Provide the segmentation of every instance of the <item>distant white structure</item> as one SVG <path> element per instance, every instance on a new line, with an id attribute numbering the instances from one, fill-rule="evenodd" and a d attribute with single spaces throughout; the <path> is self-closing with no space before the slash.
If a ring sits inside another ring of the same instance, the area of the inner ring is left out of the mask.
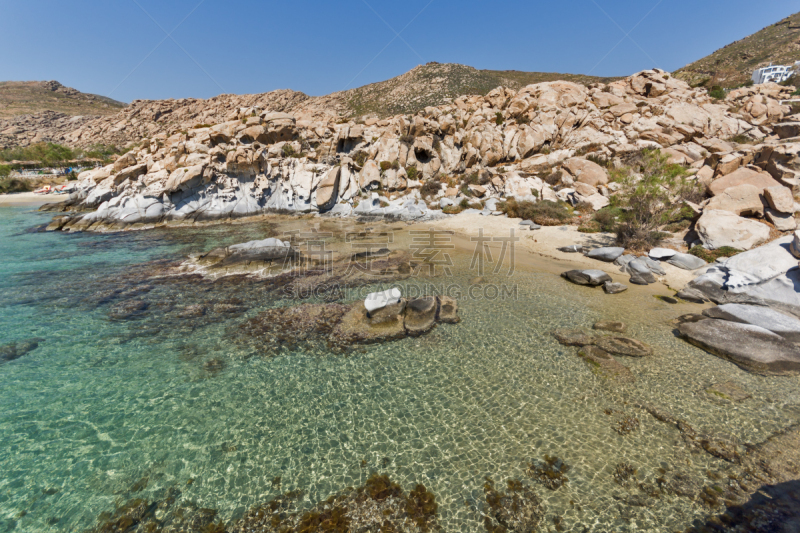
<path id="1" fill-rule="evenodd" d="M 769 82 L 780 83 L 788 79 L 800 69 L 800 61 L 797 61 L 793 66 L 777 65 L 772 65 L 760 68 L 754 71 L 752 77 L 753 84 L 760 84 Z"/>

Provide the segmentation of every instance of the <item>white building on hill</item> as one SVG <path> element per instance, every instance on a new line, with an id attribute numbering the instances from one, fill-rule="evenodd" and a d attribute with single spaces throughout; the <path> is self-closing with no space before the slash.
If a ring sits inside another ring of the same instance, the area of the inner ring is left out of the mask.
<path id="1" fill-rule="evenodd" d="M 785 81 L 797 72 L 800 67 L 800 61 L 796 61 L 794 66 L 772 65 L 760 68 L 753 72 L 752 79 L 754 84 L 760 84 L 770 82 L 779 83 Z"/>

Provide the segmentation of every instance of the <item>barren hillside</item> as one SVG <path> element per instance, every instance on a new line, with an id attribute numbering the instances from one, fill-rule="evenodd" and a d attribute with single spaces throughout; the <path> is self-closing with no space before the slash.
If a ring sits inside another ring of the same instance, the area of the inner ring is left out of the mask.
<path id="1" fill-rule="evenodd" d="M 800 13 L 796 13 L 751 35 L 727 45 L 711 54 L 680 69 L 673 74 L 694 86 L 703 84 L 707 86 L 718 85 L 725 88 L 740 86 L 750 80 L 753 70 L 771 64 L 791 64 L 800 59 Z"/>
<path id="2" fill-rule="evenodd" d="M 123 108 L 125 104 L 103 96 L 84 93 L 63 85 L 56 81 L 8 81 L 0 83 L 0 118 L 10 118 L 16 116 L 51 111 L 73 116 L 84 115 L 111 115 Z"/>

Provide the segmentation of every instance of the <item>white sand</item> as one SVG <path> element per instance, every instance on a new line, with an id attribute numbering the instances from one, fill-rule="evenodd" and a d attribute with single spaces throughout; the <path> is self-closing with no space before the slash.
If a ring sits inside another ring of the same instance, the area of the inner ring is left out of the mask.
<path id="1" fill-rule="evenodd" d="M 50 203 L 62 202 L 67 199 L 68 195 L 63 194 L 61 195 L 52 194 L 42 195 L 38 195 L 31 192 L 22 193 L 0 194 L 0 207 L 23 206 L 38 206 Z"/>
<path id="2" fill-rule="evenodd" d="M 580 233 L 575 226 L 545 226 L 537 230 L 520 229 L 519 218 L 513 219 L 502 216 L 483 216 L 477 213 L 461 214 L 427 225 L 436 229 L 453 231 L 458 235 L 469 238 L 478 235 L 478 230 L 483 227 L 483 235 L 490 237 L 509 237 L 511 228 L 515 229 L 515 237 L 521 238 L 516 244 L 516 252 L 523 251 L 534 256 L 553 259 L 550 270 L 558 270 L 568 265 L 572 268 L 592 268 L 606 271 L 616 280 L 632 287 L 628 281 L 629 275 L 621 273 L 616 265 L 587 258 L 581 254 L 561 252 L 556 248 L 577 244 L 590 248 L 606 246 L 614 246 L 615 235 L 607 233 Z M 661 283 L 676 291 L 681 289 L 696 276 L 697 272 L 687 271 L 662 262 L 666 275 L 658 277 Z M 524 256 L 518 255 L 518 260 L 524 260 Z"/>

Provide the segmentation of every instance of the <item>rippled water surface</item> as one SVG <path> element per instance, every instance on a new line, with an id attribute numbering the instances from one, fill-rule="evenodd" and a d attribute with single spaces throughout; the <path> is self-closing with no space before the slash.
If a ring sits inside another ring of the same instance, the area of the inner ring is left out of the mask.
<path id="1" fill-rule="evenodd" d="M 705 484 L 709 472 L 725 472 L 725 461 L 689 450 L 674 427 L 658 421 L 633 404 L 648 402 L 689 421 L 695 428 L 755 443 L 800 420 L 799 378 L 753 376 L 674 337 L 670 319 L 696 309 L 688 305 L 671 306 L 636 287 L 618 296 L 569 285 L 554 274 L 519 265 L 513 277 L 487 276 L 487 282 L 517 284 L 517 299 L 466 298 L 471 277 L 469 255 L 457 255 L 453 279 L 437 280 L 462 290 L 459 325 L 440 325 L 426 336 L 359 348 L 348 355 L 290 350 L 268 358 L 240 339 L 238 325 L 265 308 L 293 302 L 273 300 L 260 283 L 153 281 L 147 275 L 196 251 L 278 234 L 274 223 L 133 232 L 114 235 L 68 235 L 30 231 L 50 218 L 26 208 L 1 208 L 0 213 L 0 345 L 34 338 L 43 339 L 35 350 L 0 367 L 0 531 L 78 531 L 94 526 L 99 514 L 132 497 L 155 498 L 169 487 L 180 486 L 183 499 L 217 510 L 226 521 L 279 492 L 272 480 L 281 476 L 281 490 L 303 489 L 309 505 L 350 485 L 361 485 L 372 472 L 386 473 L 406 488 L 422 482 L 437 496 L 444 531 L 482 531 L 483 479 L 526 478 L 527 465 L 551 454 L 569 463 L 568 482 L 555 492 L 531 481 L 545 506 L 547 528 L 560 516 L 565 530 L 672 531 L 685 528 L 713 511 L 686 498 L 663 493 L 643 506 L 627 506 L 625 497 L 643 492 L 615 484 L 612 473 L 623 460 L 636 468 L 640 484 L 656 487 L 658 478 L 681 470 Z M 630 335 L 656 347 L 653 358 L 617 358 L 635 373 L 636 383 L 620 384 L 599 378 L 572 348 L 560 346 L 549 333 L 559 327 L 589 326 L 600 318 L 627 321 Z M 189 304 L 211 305 L 233 298 L 244 302 L 244 314 L 209 313 L 201 318 L 180 318 L 180 311 Z M 109 308 L 122 297 L 146 301 L 148 309 L 136 320 L 112 320 Z M 703 391 L 712 384 L 731 380 L 752 395 L 741 403 L 723 401 Z M 625 435 L 615 431 L 616 423 L 626 414 L 637 417 L 641 428 Z M 212 358 L 222 360 L 222 370 L 205 365 Z"/>

